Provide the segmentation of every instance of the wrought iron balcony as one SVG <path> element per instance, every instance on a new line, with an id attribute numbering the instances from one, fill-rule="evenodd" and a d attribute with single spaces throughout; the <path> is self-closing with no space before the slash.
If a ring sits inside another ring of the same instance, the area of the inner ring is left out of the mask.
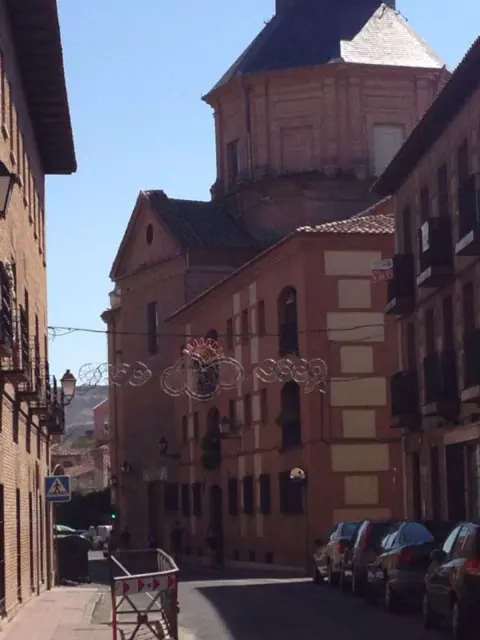
<path id="1" fill-rule="evenodd" d="M 37 339 L 32 341 L 22 340 L 21 347 L 22 361 L 25 374 L 25 380 L 18 383 L 17 392 L 20 400 L 30 402 L 40 395 L 45 376 L 43 367 L 40 358 L 40 349 Z"/>
<path id="2" fill-rule="evenodd" d="M 418 248 L 420 268 L 416 279 L 418 287 L 434 288 L 443 286 L 451 282 L 454 276 L 454 270 L 452 240 L 452 228 L 451 221 L 449 216 L 442 216 L 428 220 L 424 223 L 418 233 Z"/>
<path id="3" fill-rule="evenodd" d="M 403 316 L 408 315 L 414 311 L 415 302 L 414 256 L 410 254 L 395 254 L 393 257 L 393 278 L 387 282 L 387 305 L 384 313 L 388 314 Z"/>
<path id="4" fill-rule="evenodd" d="M 26 335 L 21 324 L 14 315 L 4 314 L 1 319 L 2 323 L 3 337 L 3 347 L 0 359 L 0 378 L 15 385 L 28 382 L 31 375 L 31 362 L 28 335 Z"/>
<path id="5" fill-rule="evenodd" d="M 299 355 L 298 326 L 297 322 L 289 322 L 279 325 L 279 356 L 295 355 Z"/>
<path id="6" fill-rule="evenodd" d="M 52 377 L 52 382 L 48 381 L 46 387 L 46 393 L 45 397 L 46 403 L 46 409 L 42 413 L 40 420 L 40 425 L 46 427 L 51 435 L 63 434 L 65 429 L 65 401 L 63 392 L 61 388 L 57 383 L 56 379 Z"/>
<path id="7" fill-rule="evenodd" d="M 14 319 L 10 308 L 2 301 L 0 312 L 0 357 L 10 357 L 13 355 L 15 330 Z"/>
<path id="8" fill-rule="evenodd" d="M 414 429 L 419 426 L 419 406 L 418 377 L 416 371 L 399 371 L 392 375 L 390 379 L 391 412 L 392 416 L 392 426 Z"/>
<path id="9" fill-rule="evenodd" d="M 458 241 L 455 246 L 455 253 L 459 256 L 480 256 L 480 174 L 473 174 L 469 178 L 460 188 L 458 192 Z"/>
<path id="10" fill-rule="evenodd" d="M 468 389 L 473 387 L 480 386 L 480 329 L 475 329 L 474 331 L 464 336 L 463 343 L 464 354 L 463 355 L 464 374 L 463 376 L 464 380 L 463 389 Z"/>

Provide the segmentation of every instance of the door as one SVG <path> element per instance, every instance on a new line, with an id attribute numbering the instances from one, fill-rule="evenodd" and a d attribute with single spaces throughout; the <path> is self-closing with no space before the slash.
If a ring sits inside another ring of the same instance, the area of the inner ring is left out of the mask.
<path id="1" fill-rule="evenodd" d="M 376 124 L 373 128 L 374 175 L 378 177 L 382 174 L 402 145 L 405 138 L 405 129 L 403 125 L 395 124 Z"/>
<path id="2" fill-rule="evenodd" d="M 223 500 L 221 488 L 217 485 L 213 485 L 210 490 L 210 527 L 212 531 L 217 539 L 217 546 L 216 550 L 217 560 L 219 564 L 223 562 Z"/>

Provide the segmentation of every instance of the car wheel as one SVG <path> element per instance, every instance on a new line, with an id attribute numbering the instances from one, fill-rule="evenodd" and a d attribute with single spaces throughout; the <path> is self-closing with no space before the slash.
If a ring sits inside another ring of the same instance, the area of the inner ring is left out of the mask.
<path id="1" fill-rule="evenodd" d="M 431 607 L 427 594 L 425 593 L 423 597 L 422 607 L 422 611 L 423 625 L 425 629 L 435 629 L 437 626 L 437 620 L 435 615 Z"/>
<path id="2" fill-rule="evenodd" d="M 336 586 L 338 579 L 337 575 L 334 573 L 333 568 L 331 562 L 329 562 L 327 569 L 327 584 L 330 586 Z"/>
<path id="3" fill-rule="evenodd" d="M 388 578 L 385 578 L 385 597 L 384 595 L 385 602 L 385 607 L 389 613 L 397 613 L 400 609 L 400 603 L 399 598 L 392 588 Z"/>
<path id="4" fill-rule="evenodd" d="M 318 585 L 322 583 L 323 581 L 315 564 L 313 566 L 312 576 L 312 580 L 314 584 Z"/>
<path id="5" fill-rule="evenodd" d="M 468 621 L 466 621 L 461 608 L 458 602 L 454 602 L 452 609 L 452 633 L 454 640 L 469 640 L 471 631 L 469 627 Z"/>

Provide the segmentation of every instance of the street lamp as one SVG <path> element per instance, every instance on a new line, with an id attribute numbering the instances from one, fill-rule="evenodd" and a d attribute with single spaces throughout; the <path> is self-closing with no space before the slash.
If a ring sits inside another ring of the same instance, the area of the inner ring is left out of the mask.
<path id="1" fill-rule="evenodd" d="M 69 405 L 73 398 L 75 394 L 76 384 L 76 378 L 68 368 L 60 380 L 63 394 L 65 400 L 64 404 Z"/>
<path id="2" fill-rule="evenodd" d="M 14 186 L 17 181 L 17 177 L 16 174 L 10 172 L 4 163 L 0 161 L 0 217 L 5 218 Z"/>
<path id="3" fill-rule="evenodd" d="M 219 430 L 221 437 L 225 437 L 230 435 L 232 431 L 232 425 L 230 421 L 227 417 L 224 417 L 220 420 L 219 425 Z"/>

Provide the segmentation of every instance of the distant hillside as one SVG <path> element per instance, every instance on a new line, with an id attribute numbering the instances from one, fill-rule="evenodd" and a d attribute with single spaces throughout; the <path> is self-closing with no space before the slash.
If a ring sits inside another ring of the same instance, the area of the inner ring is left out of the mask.
<path id="1" fill-rule="evenodd" d="M 93 426 L 92 409 L 108 397 L 108 386 L 102 386 L 90 387 L 79 385 L 76 390 L 75 395 L 71 403 L 66 409 L 66 430 L 69 431 L 73 428 L 78 427 L 84 427 L 87 429 Z"/>

